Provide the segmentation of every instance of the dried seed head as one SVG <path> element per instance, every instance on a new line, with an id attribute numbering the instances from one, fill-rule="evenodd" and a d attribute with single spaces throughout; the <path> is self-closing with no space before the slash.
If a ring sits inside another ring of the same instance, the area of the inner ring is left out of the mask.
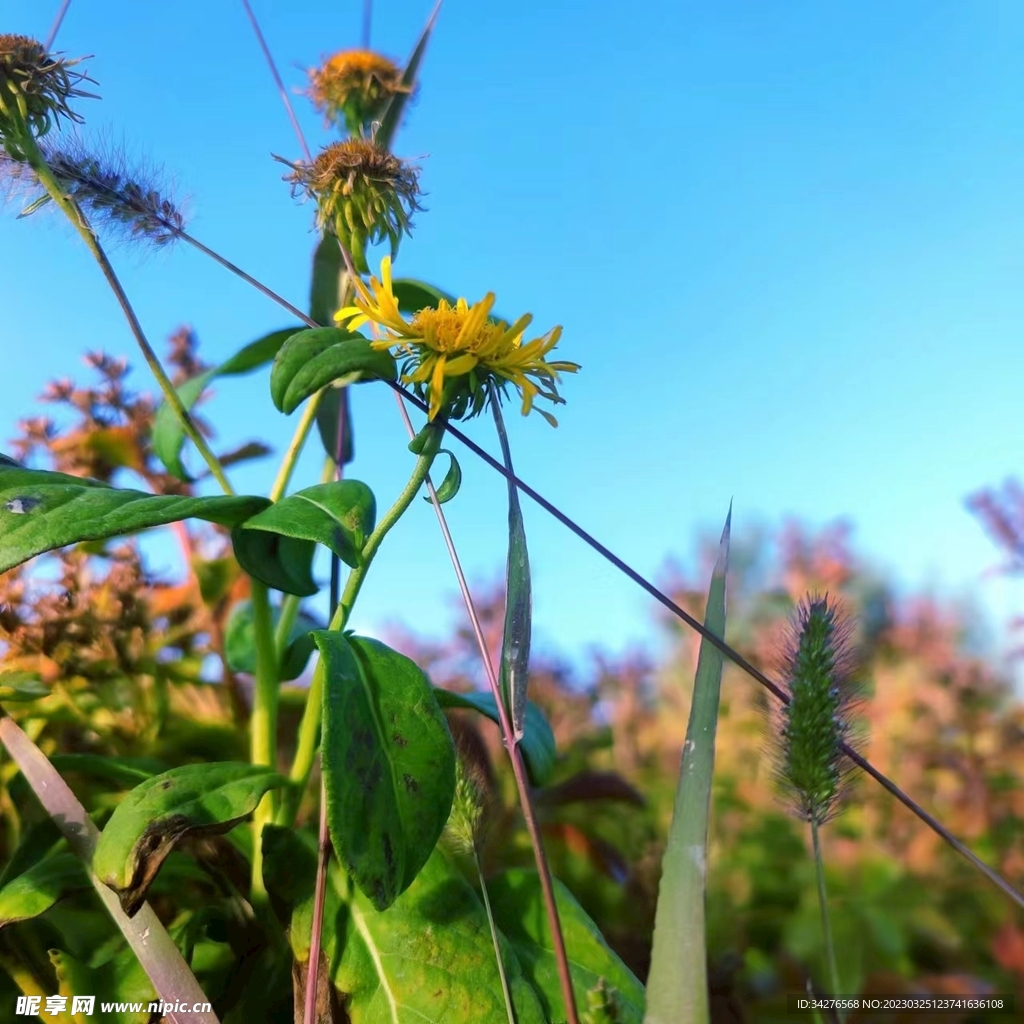
<path id="1" fill-rule="evenodd" d="M 419 202 L 418 170 L 400 160 L 371 140 L 353 138 L 328 146 L 311 163 L 289 164 L 293 172 L 284 178 L 293 185 L 293 194 L 304 192 L 318 203 L 318 227 L 332 230 L 352 256 L 356 269 L 363 273 L 368 273 L 365 255 L 367 244 L 389 240 L 393 258 L 396 254 L 402 234 L 409 234 L 411 213 L 421 209 Z"/>
<path id="2" fill-rule="evenodd" d="M 779 748 L 776 778 L 781 790 L 788 797 L 797 816 L 820 825 L 838 812 L 852 765 L 840 748 L 853 738 L 851 716 L 861 691 L 852 678 L 853 663 L 850 647 L 850 625 L 827 597 L 806 599 L 797 610 L 786 652 L 786 678 L 790 703 L 779 712 Z"/>
<path id="3" fill-rule="evenodd" d="M 160 248 L 178 238 L 184 229 L 184 218 L 178 206 L 166 196 L 162 183 L 155 180 L 152 172 L 145 168 L 129 167 L 123 154 L 115 151 L 92 153 L 73 137 L 60 145 L 41 144 L 40 149 L 50 171 L 62 188 L 89 216 L 94 225 L 103 224 L 135 241 L 142 239 Z M 43 189 L 31 167 L 0 153 L 0 178 L 10 187 L 10 191 L 31 198 L 21 216 L 34 212 L 49 201 L 50 197 Z"/>
<path id="4" fill-rule="evenodd" d="M 69 101 L 76 97 L 88 97 L 93 95 L 79 89 L 78 84 L 89 79 L 86 75 L 70 70 L 82 60 L 69 61 L 49 55 L 42 45 L 29 37 L 13 34 L 0 34 L 0 137 L 8 153 L 16 159 L 25 159 L 24 150 L 25 133 L 34 138 L 45 136 L 61 116 L 78 123 L 83 119 L 70 108 Z"/>
<path id="5" fill-rule="evenodd" d="M 348 131 L 353 135 L 361 134 L 366 125 L 379 118 L 395 94 L 409 91 L 402 83 L 402 73 L 393 62 L 379 54 L 364 50 L 341 51 L 323 62 L 319 68 L 309 70 L 310 86 L 308 94 L 317 110 L 323 114 L 327 123 L 333 125 L 343 120 Z"/>

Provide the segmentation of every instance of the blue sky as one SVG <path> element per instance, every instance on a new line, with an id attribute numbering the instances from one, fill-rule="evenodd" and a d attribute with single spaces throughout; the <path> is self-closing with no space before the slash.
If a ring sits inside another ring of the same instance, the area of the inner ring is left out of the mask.
<path id="1" fill-rule="evenodd" d="M 470 3 L 447 0 L 422 71 L 422 88 L 395 149 L 421 166 L 426 206 L 396 268 L 473 300 L 494 289 L 504 316 L 531 310 L 541 331 L 562 324 L 561 355 L 584 366 L 565 386 L 557 431 L 538 418 L 509 417 L 518 472 L 644 574 L 656 575 L 667 556 L 689 557 L 698 530 L 717 531 L 732 498 L 736 528 L 793 514 L 817 525 L 848 516 L 857 547 L 906 586 L 977 597 L 997 625 L 1024 605 L 1024 587 L 981 577 L 998 557 L 962 503 L 966 493 L 1021 469 L 1021 338 L 1024 333 L 1024 78 L 1024 6 L 1008 2 L 679 3 Z M 307 293 L 313 209 L 292 200 L 271 154 L 300 155 L 240 3 L 73 1 L 57 45 L 71 55 L 88 54 L 104 100 L 82 103 L 88 138 L 104 138 L 166 169 L 189 211 L 191 232 L 301 306 Z M 16 222 L 11 211 L 0 220 L 3 383 L 0 393 L 0 436 L 9 437 L 46 381 L 92 347 L 134 356 L 136 385 L 150 387 L 123 321 L 80 244 L 53 215 Z M 649 639 L 650 606 L 643 594 L 527 502 L 538 635 L 570 653 Z M 121 246 L 114 257 L 150 338 L 158 344 L 182 322 L 193 325 L 211 362 L 291 318 L 186 247 L 149 255 Z M 392 619 L 432 633 L 446 624 L 454 581 L 430 509 L 423 503 L 393 533 L 368 581 L 354 625 L 371 630 Z M 304 85 L 303 68 L 359 41 L 361 3 L 252 0 L 289 88 Z M 466 454 L 464 492 L 447 508 L 471 580 L 493 580 L 503 566 L 505 495 L 501 479 Z M 357 475 L 388 504 L 410 469 L 403 429 L 389 390 L 362 386 L 355 395 Z M 262 435 L 283 450 L 293 425 L 274 410 L 261 379 L 224 382 L 210 407 L 223 444 Z M 400 61 L 407 56 L 430 9 L 430 0 L 381 0 L 374 7 L 373 46 Z M 57 2 L 6 0 L 3 30 L 45 36 Z M 233 474 L 239 489 L 266 489 L 274 469 L 269 463 Z M 316 115 L 296 96 L 298 115 L 314 147 L 329 140 Z M 495 451 L 488 420 L 472 424 L 472 434 Z M 313 483 L 319 460 L 307 459 L 302 470 Z"/>

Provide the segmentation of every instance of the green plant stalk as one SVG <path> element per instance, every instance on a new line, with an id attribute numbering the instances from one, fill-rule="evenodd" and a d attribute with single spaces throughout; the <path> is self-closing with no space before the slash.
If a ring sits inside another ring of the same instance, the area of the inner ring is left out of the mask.
<path id="1" fill-rule="evenodd" d="M 418 458 L 408 482 L 396 501 L 381 519 L 363 547 L 359 566 L 350 572 L 342 595 L 328 628 L 336 631 L 344 628 L 373 559 L 383 540 L 408 508 L 425 482 L 442 441 L 444 426 L 436 423 L 430 437 Z M 298 808 L 312 771 L 319 743 L 325 670 L 323 659 L 319 658 L 313 673 L 303 714 L 299 726 L 297 747 L 290 774 L 291 785 L 284 795 L 275 823 L 285 827 L 293 826 Z"/>
<path id="2" fill-rule="evenodd" d="M 186 433 L 193 442 L 216 480 L 227 495 L 234 493 L 221 464 L 196 426 L 155 352 L 148 341 L 132 306 L 104 250 L 84 214 L 74 201 L 62 192 L 31 132 L 25 130 L 23 139 L 18 140 L 27 159 L 42 186 L 75 228 L 99 266 L 118 302 L 140 349 L 166 400 L 181 422 Z"/>
<path id="3" fill-rule="evenodd" d="M 816 820 L 812 818 L 810 823 L 812 838 L 813 853 L 816 871 L 818 896 L 822 921 L 824 943 L 833 996 L 840 996 L 839 980 L 826 889 L 823 861 L 819 837 L 819 826 Z M 838 1013 L 841 1024 L 845 1021 L 846 1012 L 841 1009 Z"/>
<path id="4" fill-rule="evenodd" d="M 256 670 L 252 716 L 250 721 L 251 759 L 253 764 L 276 767 L 279 675 L 279 658 L 274 639 L 274 629 L 267 585 L 253 579 L 251 583 L 251 595 L 256 653 Z M 273 820 L 276 809 L 276 801 L 272 793 L 266 793 L 254 813 L 253 824 L 252 891 L 254 899 L 265 902 L 266 894 L 262 871 L 262 834 L 264 826 Z"/>
<path id="5" fill-rule="evenodd" d="M 714 753 L 724 655 L 705 641 L 701 642 L 671 827 L 664 857 L 658 898 L 644 1024 L 708 1024 L 710 1017 L 707 966 L 705 914 L 708 830 L 714 762 Z M 724 638 L 726 615 L 726 584 L 731 518 L 730 508 L 711 582 L 705 614 L 705 627 Z"/>
<path id="6" fill-rule="evenodd" d="M 291 441 L 283 459 L 269 496 L 272 502 L 278 502 L 285 494 L 299 456 L 305 444 L 315 419 L 324 391 L 320 390 L 306 404 Z"/>

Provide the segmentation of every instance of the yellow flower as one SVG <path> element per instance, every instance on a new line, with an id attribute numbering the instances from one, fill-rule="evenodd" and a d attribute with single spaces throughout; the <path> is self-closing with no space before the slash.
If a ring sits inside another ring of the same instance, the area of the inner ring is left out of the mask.
<path id="1" fill-rule="evenodd" d="M 560 404 L 564 402 L 555 387 L 561 372 L 576 373 L 579 364 L 563 361 L 547 361 L 545 357 L 555 348 L 562 332 L 560 326 L 527 342 L 522 339 L 533 317 L 527 313 L 511 325 L 489 318 L 495 299 L 493 292 L 471 307 L 462 297 L 452 304 L 442 298 L 437 307 L 420 309 L 408 322 L 401 314 L 393 291 L 390 258 L 384 257 L 381 280 L 371 277 L 369 288 L 359 280 L 354 305 L 341 309 L 334 319 L 353 329 L 370 322 L 388 331 L 385 337 L 373 343 L 380 349 L 398 347 L 406 356 L 403 366 L 403 382 L 413 384 L 421 397 L 428 398 L 430 420 L 442 412 L 454 419 L 475 415 L 485 409 L 492 387 L 503 393 L 510 383 L 521 395 L 523 415 L 530 413 L 536 396 Z M 537 410 L 554 426 L 555 418 L 542 409 Z"/>
<path id="2" fill-rule="evenodd" d="M 389 59 L 371 51 L 361 50 L 349 50 L 336 53 L 319 67 L 309 71 L 310 83 L 309 95 L 315 107 L 324 114 L 328 123 L 333 124 L 343 119 L 350 134 L 359 134 L 366 125 L 380 116 L 394 95 L 408 90 L 401 84 L 402 73 Z"/>

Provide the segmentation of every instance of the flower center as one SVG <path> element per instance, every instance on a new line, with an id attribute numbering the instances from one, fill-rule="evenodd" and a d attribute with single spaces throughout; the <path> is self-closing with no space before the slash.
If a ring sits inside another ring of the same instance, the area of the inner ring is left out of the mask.
<path id="1" fill-rule="evenodd" d="M 470 311 L 454 308 L 444 303 L 439 309 L 426 308 L 419 311 L 412 317 L 411 326 L 415 333 L 422 336 L 424 343 L 437 351 L 446 353 L 461 352 L 469 352 L 474 353 L 485 347 L 494 336 L 502 333 L 502 328 L 490 323 L 484 323 L 475 334 L 460 339 L 459 335 Z"/>

